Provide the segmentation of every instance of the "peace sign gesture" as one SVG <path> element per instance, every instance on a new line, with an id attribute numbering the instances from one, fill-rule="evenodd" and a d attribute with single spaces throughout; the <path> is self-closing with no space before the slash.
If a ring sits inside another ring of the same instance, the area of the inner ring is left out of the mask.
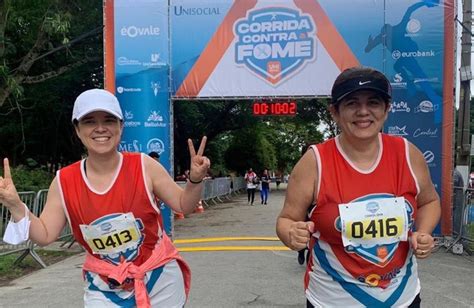
<path id="1" fill-rule="evenodd" d="M 3 162 L 4 164 L 4 175 L 2 178 L 0 175 L 0 202 L 8 208 L 10 209 L 17 205 L 21 205 L 21 201 L 14 184 L 12 178 L 8 159 L 6 157 Z"/>
<path id="2" fill-rule="evenodd" d="M 188 138 L 188 144 L 190 155 L 191 166 L 190 167 L 189 180 L 192 182 L 198 183 L 202 181 L 202 179 L 206 176 L 207 172 L 210 167 L 210 161 L 207 157 L 203 156 L 207 139 L 205 135 L 201 141 L 198 151 L 196 153 L 192 140 Z"/>

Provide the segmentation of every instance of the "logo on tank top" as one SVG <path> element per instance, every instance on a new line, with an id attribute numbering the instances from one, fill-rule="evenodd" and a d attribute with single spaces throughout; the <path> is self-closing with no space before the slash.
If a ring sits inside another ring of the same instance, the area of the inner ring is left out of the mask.
<path id="1" fill-rule="evenodd" d="M 353 200 L 348 204 L 359 203 L 363 202 L 364 207 L 360 209 L 363 219 L 359 219 L 353 220 L 347 219 L 346 224 L 343 229 L 341 219 L 341 215 L 337 217 L 334 224 L 337 231 L 344 232 L 343 237 L 348 237 L 345 244 L 345 250 L 349 253 L 354 253 L 363 259 L 371 263 L 380 267 L 384 267 L 392 260 L 400 241 L 395 238 L 402 237 L 403 223 L 404 218 L 399 219 L 386 216 L 381 205 L 385 201 L 392 200 L 396 197 L 391 194 L 371 194 Z M 407 199 L 403 198 L 395 198 L 398 199 L 405 199 L 402 205 L 406 211 L 407 225 L 407 229 L 411 230 L 414 221 L 413 216 L 413 207 Z"/>

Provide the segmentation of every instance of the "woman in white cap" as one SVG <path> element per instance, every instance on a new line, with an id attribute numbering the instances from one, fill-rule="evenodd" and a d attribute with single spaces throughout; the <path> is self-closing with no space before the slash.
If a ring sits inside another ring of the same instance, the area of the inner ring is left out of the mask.
<path id="1" fill-rule="evenodd" d="M 440 202 L 431 180 L 428 169 L 422 154 L 415 146 L 403 138 L 380 133 L 389 111 L 391 96 L 390 83 L 382 73 L 370 68 L 357 67 L 344 70 L 334 82 L 329 110 L 341 133 L 336 137 L 318 145 L 312 145 L 295 166 L 291 174 L 283 208 L 277 221 L 277 233 L 281 240 L 293 250 L 300 250 L 309 246 L 310 256 L 305 277 L 305 290 L 308 307 L 362 307 L 419 307 L 421 300 L 416 258 L 422 259 L 429 256 L 434 245 L 431 234 L 440 219 Z"/>
<path id="2" fill-rule="evenodd" d="M 170 206 L 176 212 L 191 213 L 200 199 L 203 179 L 210 166 L 210 161 L 203 154 L 207 140 L 204 136 L 197 153 L 190 139 L 188 143 L 191 159 L 190 177 L 184 190 L 177 185 L 159 163 L 147 155 L 136 153 L 121 153 L 117 151 L 123 128 L 123 118 L 119 103 L 115 96 L 106 90 L 94 89 L 83 92 L 78 96 L 74 104 L 72 119 L 77 135 L 87 150 L 87 157 L 58 171 L 50 186 L 45 207 L 39 218 L 30 213 L 19 197 L 11 177 L 8 160 L 4 158 L 4 177 L 0 179 L 0 202 L 10 210 L 13 221 L 7 227 L 4 239 L 15 244 L 28 239 L 42 246 L 50 244 L 56 240 L 68 221 L 75 238 L 87 251 L 84 267 L 85 290 L 84 301 L 86 307 L 132 306 L 147 307 L 181 307 L 185 304 L 190 284 L 190 271 L 163 230 L 159 208 L 155 201 L 155 196 Z"/>

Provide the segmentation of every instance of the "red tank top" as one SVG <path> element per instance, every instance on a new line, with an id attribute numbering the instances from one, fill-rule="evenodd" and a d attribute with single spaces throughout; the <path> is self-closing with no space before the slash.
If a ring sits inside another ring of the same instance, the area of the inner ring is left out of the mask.
<path id="1" fill-rule="evenodd" d="M 153 202 L 153 197 L 146 187 L 144 179 L 141 153 L 121 153 L 122 157 L 116 177 L 109 189 L 104 192 L 97 192 L 91 188 L 83 171 L 84 160 L 75 163 L 60 170 L 57 177 L 62 194 L 64 204 L 72 229 L 75 239 L 92 255 L 92 250 L 84 239 L 79 225 L 89 225 L 101 221 L 107 221 L 110 217 L 132 212 L 141 232 L 140 241 L 136 249 L 129 249 L 120 253 L 120 255 L 108 256 L 104 258 L 114 263 L 118 263 L 124 260 L 131 261 L 137 265 L 141 265 L 151 254 L 162 234 L 161 215 L 158 208 Z"/>
<path id="2" fill-rule="evenodd" d="M 343 245 L 341 237 L 338 205 L 373 198 L 404 197 L 409 220 L 411 226 L 416 216 L 417 202 L 416 204 L 417 185 L 408 162 L 408 147 L 403 138 L 380 134 L 378 139 L 381 143 L 379 158 L 372 169 L 367 171 L 357 170 L 345 156 L 338 146 L 335 138 L 318 145 L 316 153 L 319 171 L 319 188 L 315 207 L 310 214 L 310 218 L 315 224 L 315 232 L 318 232 L 318 239 L 327 243 L 331 249 L 328 253 L 333 254 L 344 268 L 356 280 L 360 280 L 370 274 L 378 274 L 382 279 L 378 286 L 383 288 L 406 262 L 409 250 L 409 244 L 406 240 L 401 242 L 395 247 L 382 247 L 369 251 L 346 251 Z M 392 254 L 388 260 L 382 263 L 378 262 L 379 257 L 383 258 L 388 254 Z M 309 245 L 313 248 L 317 240 L 313 240 Z M 312 266 L 307 266 L 309 272 Z"/>

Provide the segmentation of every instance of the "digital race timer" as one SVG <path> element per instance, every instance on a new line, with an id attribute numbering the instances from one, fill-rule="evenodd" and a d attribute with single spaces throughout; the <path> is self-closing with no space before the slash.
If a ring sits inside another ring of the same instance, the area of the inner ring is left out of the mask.
<path id="1" fill-rule="evenodd" d="M 255 101 L 253 104 L 253 115 L 258 116 L 295 116 L 297 112 L 297 105 L 295 101 Z"/>

